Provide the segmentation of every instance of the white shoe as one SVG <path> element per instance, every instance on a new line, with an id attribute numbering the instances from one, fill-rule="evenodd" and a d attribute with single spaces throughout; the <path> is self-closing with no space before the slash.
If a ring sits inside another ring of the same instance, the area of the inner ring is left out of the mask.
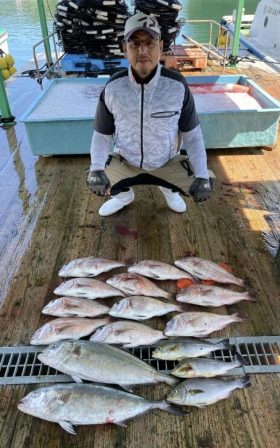
<path id="1" fill-rule="evenodd" d="M 170 209 L 171 209 L 176 212 L 181 213 L 186 212 L 187 208 L 186 204 L 178 192 L 172 192 L 172 190 L 164 187 L 159 187 L 160 190 L 163 194 Z"/>
<path id="2" fill-rule="evenodd" d="M 132 189 L 128 190 L 130 191 L 120 193 L 109 200 L 103 204 L 99 210 L 99 215 L 102 216 L 108 216 L 113 214 L 120 210 L 130 203 L 133 202 L 134 198 L 134 193 Z"/>

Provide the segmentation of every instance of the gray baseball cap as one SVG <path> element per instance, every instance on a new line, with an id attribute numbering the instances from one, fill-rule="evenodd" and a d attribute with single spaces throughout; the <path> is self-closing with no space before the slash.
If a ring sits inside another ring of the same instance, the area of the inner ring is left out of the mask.
<path id="1" fill-rule="evenodd" d="M 125 24 L 124 37 L 124 41 L 128 41 L 132 35 L 137 31 L 145 31 L 150 34 L 153 38 L 157 38 L 161 36 L 161 31 L 158 23 L 155 17 L 151 15 L 147 15 L 141 12 L 138 12 L 132 16 L 128 18 Z"/>

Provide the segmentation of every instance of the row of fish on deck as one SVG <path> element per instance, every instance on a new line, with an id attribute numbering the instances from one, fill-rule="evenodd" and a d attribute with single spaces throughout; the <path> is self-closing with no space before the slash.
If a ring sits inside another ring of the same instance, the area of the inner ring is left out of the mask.
<path id="1" fill-rule="evenodd" d="M 92 278 L 116 268 L 124 268 L 125 264 L 101 258 L 88 257 L 73 260 L 59 271 L 60 277 L 76 277 L 64 282 L 55 289 L 53 293 L 63 296 L 52 301 L 44 307 L 42 313 L 58 317 L 39 328 L 31 338 L 31 345 L 51 345 L 38 355 L 40 361 L 72 377 L 78 384 L 54 385 L 32 392 L 22 399 L 17 407 L 22 411 L 41 418 L 59 423 L 69 433 L 75 433 L 72 425 L 112 423 L 124 426 L 124 421 L 156 407 L 176 415 L 184 415 L 189 412 L 173 404 L 202 407 L 228 397 L 234 389 L 250 387 L 248 376 L 226 381 L 213 377 L 222 375 L 233 368 L 243 366 L 244 360 L 237 353 L 231 363 L 205 357 L 217 350 L 229 350 L 229 340 L 223 340 L 215 344 L 199 339 L 221 329 L 234 322 L 243 322 L 248 318 L 240 313 L 224 315 L 214 313 L 186 311 L 186 304 L 214 307 L 233 304 L 242 300 L 255 300 L 248 291 L 240 292 L 201 282 L 210 280 L 222 284 L 230 284 L 245 288 L 245 282 L 238 278 L 216 263 L 196 257 L 187 257 L 174 262 L 175 266 L 155 260 L 145 260 L 128 267 L 127 272 L 115 275 L 104 282 Z M 113 344 L 121 345 L 124 349 L 139 346 L 149 346 L 163 340 L 152 352 L 152 358 L 179 361 L 170 375 L 158 371 L 148 364 Z M 136 385 L 153 384 L 163 382 L 174 387 L 163 401 L 152 401 L 131 393 L 131 387 Z M 160 331 L 138 322 L 157 316 L 162 316 L 171 312 L 179 313 L 168 321 L 164 330 Z M 159 287 L 149 278 L 157 280 L 171 280 L 184 281 L 186 286 L 177 294 L 170 293 Z M 120 386 L 130 392 L 92 384 L 82 384 L 82 380 Z M 119 298 L 111 308 L 98 302 L 94 299 Z M 188 378 L 179 384 L 178 378 Z M 90 335 L 90 340 L 79 340 Z M 124 319 L 114 321 L 114 317 Z M 164 301 L 157 298 L 169 299 Z"/>

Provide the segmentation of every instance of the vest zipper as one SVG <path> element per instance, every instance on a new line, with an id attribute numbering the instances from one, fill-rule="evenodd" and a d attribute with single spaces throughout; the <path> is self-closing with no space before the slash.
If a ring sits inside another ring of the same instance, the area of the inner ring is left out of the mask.
<path id="1" fill-rule="evenodd" d="M 142 168 L 144 155 L 143 148 L 143 127 L 144 109 L 144 84 L 142 84 L 141 87 L 141 122 L 140 127 L 141 125 L 140 133 L 141 151 L 141 157 L 140 168 Z"/>

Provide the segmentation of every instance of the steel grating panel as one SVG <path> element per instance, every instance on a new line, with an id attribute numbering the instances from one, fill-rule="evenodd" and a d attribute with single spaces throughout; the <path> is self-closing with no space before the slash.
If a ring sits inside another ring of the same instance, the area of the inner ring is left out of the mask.
<path id="1" fill-rule="evenodd" d="M 44 346 L 26 346 L 22 347 L 0 347 L 0 385 L 15 384 L 47 383 L 60 382 L 73 382 L 71 377 L 43 364 L 38 360 L 37 356 L 44 348 Z M 233 369 L 226 374 L 229 375 L 237 375 L 267 373 L 280 373 L 280 336 L 262 336 L 258 337 L 238 337 L 230 338 L 231 350 L 226 350 L 216 351 L 211 357 L 228 362 L 233 361 L 236 351 L 242 356 L 247 364 L 239 368 Z M 155 346 L 143 346 L 130 349 L 129 352 L 148 363 L 159 371 L 168 373 L 177 366 L 178 361 L 165 361 L 152 358 L 152 352 Z M 215 342 L 220 339 L 206 339 L 211 342 Z"/>

